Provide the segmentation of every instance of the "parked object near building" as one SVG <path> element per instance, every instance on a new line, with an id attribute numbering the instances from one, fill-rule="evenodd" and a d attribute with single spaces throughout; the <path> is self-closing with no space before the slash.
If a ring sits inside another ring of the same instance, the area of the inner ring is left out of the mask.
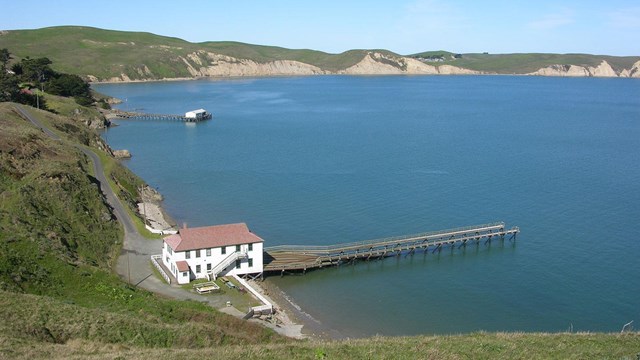
<path id="1" fill-rule="evenodd" d="M 181 228 L 177 234 L 168 236 L 163 239 L 162 262 L 175 278 L 179 284 L 185 284 L 195 279 L 204 278 L 213 280 L 220 275 L 232 275 L 259 274 L 263 273 L 263 239 L 251 232 L 245 223 L 192 228 Z"/>

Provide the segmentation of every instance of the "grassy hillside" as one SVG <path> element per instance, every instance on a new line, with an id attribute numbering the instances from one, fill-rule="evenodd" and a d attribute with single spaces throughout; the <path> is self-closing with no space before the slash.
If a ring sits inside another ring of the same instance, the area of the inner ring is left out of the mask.
<path id="1" fill-rule="evenodd" d="M 620 57 L 601 55 L 577 54 L 554 54 L 525 53 L 521 54 L 463 54 L 462 58 L 448 61 L 444 63 L 479 71 L 500 73 L 501 74 L 523 74 L 533 72 L 541 68 L 556 64 L 562 65 L 567 64 L 582 66 L 597 66 L 604 60 L 608 62 L 616 71 L 620 71 L 624 69 L 630 69 L 634 63 L 640 60 L 640 56 L 630 57 Z"/>
<path id="2" fill-rule="evenodd" d="M 313 65 L 328 71 L 343 70 L 359 62 L 369 50 L 352 50 L 339 54 L 332 54 L 306 49 L 288 49 L 280 47 L 256 45 L 228 41 L 191 43 L 181 39 L 156 35 L 150 33 L 117 31 L 75 26 L 63 26 L 31 30 L 11 30 L 0 34 L 0 48 L 8 48 L 17 58 L 30 57 L 49 57 L 54 63 L 53 67 L 57 71 L 81 75 L 93 75 L 102 80 L 125 75 L 131 79 L 153 79 L 191 77 L 185 62 L 196 68 L 202 66 L 186 55 L 202 51 L 225 55 L 241 59 L 248 59 L 261 63 L 278 60 L 293 60 Z M 528 73 L 553 64 L 569 64 L 585 66 L 596 66 L 605 60 L 616 70 L 629 69 L 640 57 L 621 57 L 581 54 L 532 54 L 464 54 L 461 59 L 449 60 L 445 62 L 459 67 L 486 72 L 506 74 L 519 74 Z M 442 51 L 427 51 L 409 56 L 416 57 L 427 57 L 444 54 L 448 60 L 453 53 Z M 398 55 L 385 50 L 375 50 L 390 55 Z"/>
<path id="3" fill-rule="evenodd" d="M 295 60 L 314 65 L 327 70 L 337 70 L 346 68 L 360 61 L 366 52 L 362 50 L 354 50 L 339 54 L 332 54 L 311 50 L 294 50 L 277 47 L 253 45 L 236 42 L 215 42 L 191 43 L 180 39 L 139 32 L 130 32 L 107 30 L 88 27 L 62 26 L 31 30 L 13 30 L 0 35 L 0 48 L 7 48 L 17 57 L 48 57 L 53 61 L 55 70 L 80 75 L 94 75 L 100 78 L 108 78 L 118 76 L 123 73 L 133 79 L 140 79 L 146 76 L 138 70 L 145 64 L 157 78 L 190 77 L 183 61 L 179 58 L 200 50 L 261 62 L 280 60 Z"/>
<path id="4" fill-rule="evenodd" d="M 0 331 L 3 335 L 1 359 L 11 344 L 18 341 L 60 343 L 76 339 L 150 347 L 184 346 L 197 347 L 244 343 L 248 341 L 259 343 L 285 341 L 270 330 L 220 313 L 205 304 L 166 300 L 122 282 L 111 270 L 120 250 L 122 233 L 118 224 L 91 174 L 91 164 L 71 143 L 93 145 L 99 142 L 96 134 L 72 119 L 33 109 L 29 110 L 67 139 L 61 142 L 50 139 L 15 112 L 11 103 L 0 103 Z M 127 169 L 118 168 L 119 178 L 127 178 Z"/>

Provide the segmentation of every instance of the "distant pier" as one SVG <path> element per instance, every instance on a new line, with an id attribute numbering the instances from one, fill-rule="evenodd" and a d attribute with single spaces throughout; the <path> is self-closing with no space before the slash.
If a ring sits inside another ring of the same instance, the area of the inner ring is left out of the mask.
<path id="1" fill-rule="evenodd" d="M 117 118 L 128 119 L 159 120 L 160 121 L 177 121 L 193 123 L 211 119 L 213 115 L 204 109 L 199 109 L 185 113 L 185 115 L 171 114 L 154 114 L 139 112 L 134 112 L 118 110 L 112 112 Z"/>
<path id="2" fill-rule="evenodd" d="M 489 224 L 394 237 L 350 243 L 322 246 L 284 245 L 264 248 L 264 273 L 280 272 L 282 276 L 288 271 L 301 271 L 352 262 L 359 260 L 365 260 L 376 259 L 404 254 L 412 254 L 418 250 L 432 253 L 441 251 L 444 247 L 463 247 L 470 243 L 472 244 L 489 243 L 493 240 L 515 240 L 519 230 L 518 226 L 506 230 L 504 222 L 498 222 Z"/>

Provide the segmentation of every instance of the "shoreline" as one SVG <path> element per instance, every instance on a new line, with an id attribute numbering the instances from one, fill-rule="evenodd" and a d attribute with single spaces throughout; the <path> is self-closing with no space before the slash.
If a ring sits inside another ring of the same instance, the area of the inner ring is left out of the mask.
<path id="1" fill-rule="evenodd" d="M 254 287 L 273 304 L 276 313 L 276 317 L 280 316 L 295 327 L 299 327 L 301 338 L 307 338 L 323 340 L 342 340 L 348 338 L 336 330 L 330 329 L 324 326 L 321 322 L 302 310 L 297 304 L 293 302 L 283 290 L 267 278 L 262 281 L 248 281 Z"/>
<path id="2" fill-rule="evenodd" d="M 600 78 L 611 79 L 615 78 L 622 79 L 635 79 L 635 77 L 619 76 L 592 76 L 584 75 L 580 76 L 564 75 L 551 75 L 528 73 L 521 74 L 513 73 L 499 73 L 479 72 L 477 73 L 458 73 L 444 74 L 440 73 L 434 74 L 412 73 L 382 73 L 360 74 L 338 73 L 312 74 L 277 74 L 271 75 L 267 74 L 261 75 L 246 75 L 208 76 L 184 77 L 155 79 L 142 79 L 89 81 L 89 85 L 116 84 L 125 84 L 142 83 L 190 81 L 207 80 L 249 79 L 289 77 L 305 77 L 328 76 L 355 76 L 360 77 L 383 76 L 477 76 L 511 76 L 520 77 L 524 76 L 533 77 L 572 78 Z"/>
<path id="3" fill-rule="evenodd" d="M 285 293 L 273 283 L 262 281 L 246 280 L 252 287 L 272 304 L 274 311 L 271 319 L 262 317 L 254 318 L 247 320 L 271 329 L 284 336 L 296 339 L 319 338 L 340 338 L 335 336 L 329 337 L 319 331 L 318 322 L 309 316 L 303 316 L 303 311 L 289 300 Z M 158 234 L 169 234 L 177 232 L 178 228 L 175 221 L 168 213 L 162 204 L 163 196 L 156 190 L 145 183 L 145 187 L 141 189 L 142 202 L 138 203 L 138 212 L 146 221 L 145 225 L 149 231 Z M 235 316 L 236 314 L 225 312 L 224 308 L 216 310 Z"/>

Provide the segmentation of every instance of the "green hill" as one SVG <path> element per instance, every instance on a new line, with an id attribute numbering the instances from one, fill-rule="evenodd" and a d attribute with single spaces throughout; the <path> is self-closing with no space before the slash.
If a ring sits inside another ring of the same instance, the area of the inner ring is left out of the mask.
<path id="1" fill-rule="evenodd" d="M 107 30 L 89 27 L 62 26 L 32 30 L 13 30 L 0 32 L 0 48 L 7 48 L 18 59 L 26 57 L 48 57 L 53 61 L 55 70 L 84 76 L 100 81 L 112 79 L 148 80 L 171 78 L 190 78 L 203 67 L 218 68 L 217 64 L 208 54 L 215 54 L 233 57 L 223 61 L 227 65 L 249 60 L 259 64 L 264 64 L 280 60 L 288 60 L 315 66 L 326 73 L 335 73 L 346 69 L 360 62 L 368 52 L 383 53 L 386 57 L 375 61 L 404 70 L 406 66 L 401 56 L 386 50 L 350 50 L 337 55 L 309 49 L 288 49 L 280 47 L 256 45 L 228 41 L 193 43 L 181 39 L 156 35 L 150 33 Z M 447 64 L 476 71 L 501 74 L 526 74 L 551 65 L 572 65 L 594 67 L 606 60 L 617 72 L 631 68 L 634 63 L 640 60 L 639 56 L 620 57 L 601 55 L 577 54 L 458 54 L 440 50 L 423 52 L 407 56 L 413 58 L 432 59 L 442 57 L 443 62 L 426 62 L 431 65 Z M 253 76 L 270 75 L 267 70 L 248 73 Z M 291 73 L 295 75 L 295 69 L 290 69 Z M 221 74 L 212 76 L 226 76 Z"/>
<path id="2" fill-rule="evenodd" d="M 510 54 L 479 54 L 462 54 L 462 58 L 445 61 L 445 63 L 468 69 L 486 72 L 505 74 L 523 74 L 533 72 L 541 68 L 556 64 L 563 65 L 568 64 L 589 67 L 597 67 L 603 60 L 608 62 L 614 70 L 618 71 L 631 68 L 635 62 L 640 61 L 640 56 L 635 56 L 621 57 L 602 55 L 578 54 L 554 54 L 532 53 Z"/>
<path id="3" fill-rule="evenodd" d="M 174 78 L 191 76 L 180 57 L 186 58 L 188 54 L 200 51 L 212 52 L 241 59 L 248 59 L 261 63 L 278 60 L 294 60 L 317 66 L 323 69 L 334 71 L 346 68 L 360 61 L 367 51 L 362 50 L 353 50 L 340 54 L 332 54 L 311 50 L 294 50 L 270 46 L 253 45 L 236 42 L 214 42 L 192 43 L 176 38 L 160 36 L 149 33 L 106 30 L 88 27 L 64 26 L 30 30 L 12 30 L 0 35 L 0 48 L 7 48 L 17 57 L 48 57 L 53 61 L 55 70 L 62 72 L 84 75 L 90 74 L 102 79 L 118 76 L 123 73 L 133 79 L 147 79 L 148 75 L 140 72 L 141 66 L 147 66 L 155 78 Z"/>

